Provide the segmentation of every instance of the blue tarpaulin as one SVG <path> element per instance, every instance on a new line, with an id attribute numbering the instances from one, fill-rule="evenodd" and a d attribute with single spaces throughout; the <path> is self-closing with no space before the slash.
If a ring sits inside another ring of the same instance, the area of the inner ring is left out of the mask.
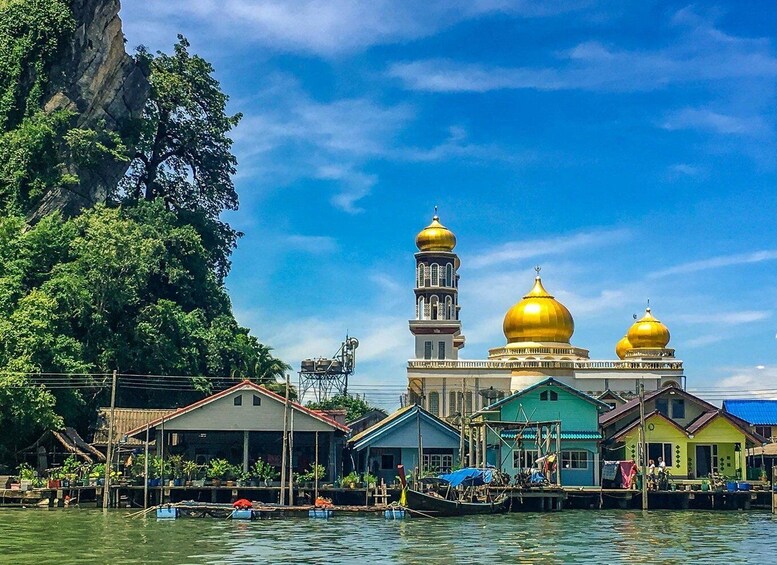
<path id="1" fill-rule="evenodd" d="M 491 469 L 465 468 L 446 474 L 440 474 L 439 478 L 448 482 L 454 487 L 461 485 L 468 486 L 477 486 L 491 483 L 493 479 L 493 473 Z"/>

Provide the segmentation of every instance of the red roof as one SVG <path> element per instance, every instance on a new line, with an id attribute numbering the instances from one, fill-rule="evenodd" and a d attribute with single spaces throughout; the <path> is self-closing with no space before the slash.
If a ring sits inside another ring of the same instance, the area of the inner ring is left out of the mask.
<path id="1" fill-rule="evenodd" d="M 286 398 L 275 393 L 262 386 L 248 380 L 244 380 L 238 384 L 181 408 L 170 414 L 156 419 L 148 423 L 148 427 L 152 428 L 162 423 L 162 421 L 168 422 L 184 414 L 188 413 L 214 401 L 224 397 L 238 390 L 253 390 L 285 404 Z M 302 412 L 339 430 L 348 433 L 350 429 L 330 418 L 313 410 L 307 408 L 295 401 L 289 401 L 289 405 L 294 409 Z M 138 433 L 146 431 L 146 424 L 128 432 L 127 435 L 132 436 Z"/>

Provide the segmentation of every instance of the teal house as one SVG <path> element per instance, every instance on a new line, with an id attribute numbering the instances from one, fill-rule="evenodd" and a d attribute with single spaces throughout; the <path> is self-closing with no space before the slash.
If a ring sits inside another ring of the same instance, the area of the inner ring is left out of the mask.
<path id="1" fill-rule="evenodd" d="M 549 378 L 498 401 L 474 414 L 472 418 L 485 423 L 486 458 L 488 463 L 513 476 L 523 469 L 532 467 L 538 456 L 556 452 L 557 442 L 557 422 L 560 427 L 560 482 L 566 486 L 597 486 L 600 482 L 600 446 L 602 437 L 599 428 L 599 415 L 611 409 L 608 405 L 553 378 Z M 530 422 L 544 422 L 552 424 L 539 427 L 540 440 L 537 439 L 538 426 Z"/>
<path id="2" fill-rule="evenodd" d="M 423 459 L 423 469 L 425 473 L 440 473 L 449 472 L 459 464 L 460 433 L 455 428 L 417 405 L 413 404 L 400 409 L 367 429 L 348 439 L 349 457 L 353 463 L 354 470 L 360 473 L 369 472 L 389 484 L 393 483 L 397 473 L 397 464 L 403 464 L 407 473 L 410 477 L 418 466 L 419 439 L 422 445 Z"/>

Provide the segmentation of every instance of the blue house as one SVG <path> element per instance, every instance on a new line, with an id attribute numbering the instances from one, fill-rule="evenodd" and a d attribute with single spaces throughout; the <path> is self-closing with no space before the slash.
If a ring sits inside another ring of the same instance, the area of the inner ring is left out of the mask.
<path id="1" fill-rule="evenodd" d="M 418 465 L 419 441 L 420 436 L 423 453 L 423 470 L 437 473 L 449 471 L 459 463 L 460 434 L 456 429 L 442 420 L 416 405 L 409 405 L 399 410 L 372 426 L 350 438 L 348 442 L 355 470 L 360 473 L 369 472 L 389 484 L 393 483 L 397 474 L 397 464 L 403 464 L 410 477 Z"/>
<path id="2" fill-rule="evenodd" d="M 733 415 L 746 422 L 752 427 L 752 431 L 765 438 L 773 442 L 775 437 L 777 437 L 777 400 L 747 399 L 730 399 L 723 401 L 723 410 L 728 413 Z"/>
<path id="3" fill-rule="evenodd" d="M 599 484 L 601 434 L 599 430 L 599 415 L 611 409 L 608 405 L 553 378 L 549 378 L 498 401 L 474 414 L 473 418 L 481 419 L 487 425 L 486 450 L 488 463 L 513 476 L 524 469 L 532 467 L 539 455 L 555 452 L 557 436 L 555 425 L 540 427 L 540 439 L 537 438 L 537 426 L 526 424 L 530 422 L 560 422 L 560 455 L 559 459 L 561 484 L 569 486 L 594 486 Z M 488 426 L 489 421 L 495 422 L 492 426 Z"/>

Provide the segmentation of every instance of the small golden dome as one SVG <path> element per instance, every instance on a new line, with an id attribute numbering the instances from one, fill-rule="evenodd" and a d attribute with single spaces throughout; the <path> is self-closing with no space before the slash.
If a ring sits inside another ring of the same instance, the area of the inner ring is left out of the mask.
<path id="1" fill-rule="evenodd" d="M 628 351 L 633 348 L 626 334 L 617 343 L 615 347 L 615 352 L 619 359 L 624 359 L 627 352 Z"/>
<path id="2" fill-rule="evenodd" d="M 533 287 L 523 299 L 510 308 L 505 316 L 503 324 L 503 331 L 509 343 L 526 342 L 545 342 L 568 343 L 574 331 L 574 321 L 568 309 L 545 290 L 538 275 Z"/>
<path id="3" fill-rule="evenodd" d="M 632 325 L 628 332 L 627 336 L 632 348 L 665 348 L 670 339 L 670 334 L 668 328 L 652 315 L 650 307 L 648 307 L 643 317 Z"/>
<path id="4" fill-rule="evenodd" d="M 432 222 L 417 235 L 416 240 L 416 245 L 420 251 L 444 251 L 449 252 L 453 250 L 456 244 L 456 237 L 451 231 L 440 223 L 438 215 L 434 215 Z"/>

